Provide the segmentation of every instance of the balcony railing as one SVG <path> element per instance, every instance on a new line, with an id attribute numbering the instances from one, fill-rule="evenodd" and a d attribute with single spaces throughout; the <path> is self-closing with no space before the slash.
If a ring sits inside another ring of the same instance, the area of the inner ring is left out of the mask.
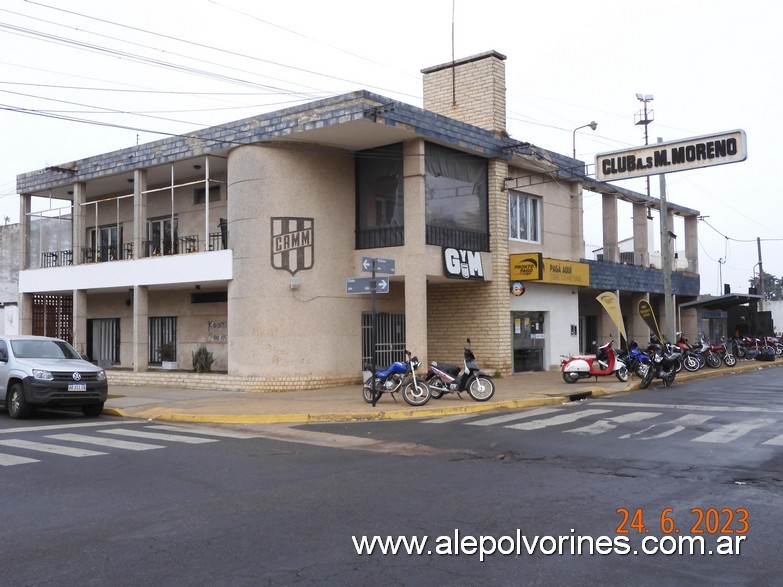
<path id="1" fill-rule="evenodd" d="M 489 234 L 484 232 L 430 225 L 426 225 L 426 243 L 430 245 L 435 245 L 447 247 L 451 247 L 473 251 L 480 251 L 489 252 Z"/>

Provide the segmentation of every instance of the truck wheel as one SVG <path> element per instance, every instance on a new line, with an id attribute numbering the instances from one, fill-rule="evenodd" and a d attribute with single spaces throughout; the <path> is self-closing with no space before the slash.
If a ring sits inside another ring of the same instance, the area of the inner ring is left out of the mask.
<path id="1" fill-rule="evenodd" d="M 85 405 L 81 407 L 83 414 L 87 417 L 95 417 L 99 416 L 102 412 L 104 407 L 104 403 Z"/>

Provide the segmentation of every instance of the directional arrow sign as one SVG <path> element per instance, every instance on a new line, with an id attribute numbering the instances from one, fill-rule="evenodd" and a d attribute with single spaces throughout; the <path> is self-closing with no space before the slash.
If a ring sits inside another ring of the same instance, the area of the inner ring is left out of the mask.
<path id="1" fill-rule="evenodd" d="M 395 260 L 393 259 L 375 258 L 375 272 L 377 273 L 395 275 Z M 369 257 L 362 257 L 362 272 L 372 272 L 373 268 L 373 258 Z"/>
<path id="2" fill-rule="evenodd" d="M 380 293 L 389 293 L 389 281 L 385 278 L 378 278 L 361 277 L 357 278 L 347 278 L 346 284 L 347 288 L 346 290 L 348 294 L 357 294 Z"/>

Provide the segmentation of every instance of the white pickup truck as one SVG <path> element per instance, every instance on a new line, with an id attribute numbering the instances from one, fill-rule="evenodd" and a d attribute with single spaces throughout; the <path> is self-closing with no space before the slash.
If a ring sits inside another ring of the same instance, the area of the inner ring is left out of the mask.
<path id="1" fill-rule="evenodd" d="M 86 360 L 66 341 L 49 337 L 25 335 L 0 335 L 0 400 L 11 418 L 20 419 L 29 417 L 36 407 L 80 407 L 85 416 L 95 417 L 101 414 L 107 397 L 108 387 L 105 371 Z"/>

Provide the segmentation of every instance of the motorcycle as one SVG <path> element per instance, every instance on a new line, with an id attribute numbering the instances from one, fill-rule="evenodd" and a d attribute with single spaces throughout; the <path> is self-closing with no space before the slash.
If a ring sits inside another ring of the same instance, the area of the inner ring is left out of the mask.
<path id="1" fill-rule="evenodd" d="M 711 368 L 719 368 L 722 362 L 720 357 L 713 349 L 713 347 L 706 338 L 702 337 L 700 340 L 700 347 L 698 351 L 703 358 L 707 366 Z"/>
<path id="2" fill-rule="evenodd" d="M 734 356 L 732 347 L 722 338 L 720 340 L 720 344 L 714 345 L 710 345 L 710 350 L 715 353 L 724 364 L 729 367 L 736 365 L 738 359 Z"/>
<path id="3" fill-rule="evenodd" d="M 695 372 L 705 366 L 706 361 L 702 354 L 689 344 L 688 339 L 681 336 L 681 333 L 677 333 L 679 338 L 678 338 L 676 346 L 680 348 L 683 354 L 682 361 L 682 366 L 688 371 Z"/>
<path id="4" fill-rule="evenodd" d="M 582 378 L 596 377 L 596 381 L 599 376 L 615 375 L 622 382 L 626 382 L 630 376 L 627 366 L 617 355 L 613 347 L 614 340 L 598 348 L 596 355 L 581 355 L 561 356 L 561 372 L 565 382 L 571 384 Z"/>
<path id="5" fill-rule="evenodd" d="M 421 365 L 420 360 L 409 351 L 405 350 L 405 361 L 394 362 L 385 369 L 375 372 L 374 386 L 372 373 L 367 376 L 363 385 L 363 397 L 366 402 L 374 405 L 383 393 L 389 393 L 396 403 L 395 393 L 402 390 L 403 399 L 412 406 L 421 406 L 427 403 L 431 396 L 430 390 L 426 383 L 416 376 L 416 371 Z"/>
<path id="6" fill-rule="evenodd" d="M 674 382 L 675 376 L 677 371 L 676 366 L 678 359 L 676 351 L 672 352 L 669 348 L 657 343 L 652 343 L 649 350 L 652 356 L 652 361 L 650 367 L 640 383 L 641 389 L 646 389 L 651 383 L 654 378 L 661 378 L 665 387 L 670 387 Z"/>
<path id="7" fill-rule="evenodd" d="M 489 400 L 495 394 L 495 387 L 491 377 L 481 372 L 480 368 L 476 362 L 475 354 L 469 347 L 471 343 L 469 337 L 467 341 L 468 347 L 464 347 L 464 355 L 463 366 L 443 363 L 434 360 L 430 362 L 428 372 L 425 379 L 433 399 L 440 399 L 447 393 L 455 393 L 461 398 L 461 392 L 466 391 L 473 400 L 480 402 Z"/>
<path id="8" fill-rule="evenodd" d="M 651 361 L 650 356 L 640 349 L 636 341 L 629 341 L 628 351 L 622 350 L 617 356 L 625 363 L 629 372 L 643 378 L 649 368 Z"/>

